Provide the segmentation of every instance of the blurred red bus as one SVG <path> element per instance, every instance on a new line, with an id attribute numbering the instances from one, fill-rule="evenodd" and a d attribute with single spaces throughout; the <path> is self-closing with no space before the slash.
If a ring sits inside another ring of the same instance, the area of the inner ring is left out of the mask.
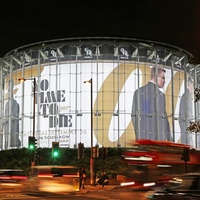
<path id="1" fill-rule="evenodd" d="M 139 141 L 131 142 L 132 148 L 131 148 L 126 151 L 122 152 L 122 157 L 125 162 L 129 164 L 150 164 L 169 165 L 167 164 L 173 165 L 177 165 L 184 164 L 184 162 L 181 158 L 183 151 L 184 148 L 189 148 L 190 150 L 190 160 L 186 163 L 189 165 L 200 165 L 200 151 L 198 151 L 194 149 L 190 149 L 190 146 L 188 145 L 171 142 L 166 141 L 144 140 L 137 140 Z"/>

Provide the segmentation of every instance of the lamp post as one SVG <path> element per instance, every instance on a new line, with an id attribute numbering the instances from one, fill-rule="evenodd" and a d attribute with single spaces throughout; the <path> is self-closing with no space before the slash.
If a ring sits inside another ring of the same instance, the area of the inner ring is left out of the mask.
<path id="1" fill-rule="evenodd" d="M 93 185 L 94 185 L 94 171 L 93 167 L 94 169 L 93 165 L 94 167 L 93 152 L 93 85 L 92 78 L 89 80 L 83 82 L 86 83 L 90 83 L 91 85 L 91 92 L 90 90 L 91 94 L 91 149 L 90 164 L 90 184 Z"/>
<path id="2" fill-rule="evenodd" d="M 24 81 L 28 80 L 32 81 L 32 79 L 34 84 L 33 91 L 33 122 L 32 133 L 33 131 L 32 135 L 35 139 L 35 111 L 36 95 L 36 79 L 35 77 L 33 78 L 26 79 L 24 78 L 19 78 L 18 80 L 23 82 Z M 31 165 L 32 167 L 35 166 L 35 148 L 33 154 L 33 159 L 31 161 Z M 32 173 L 33 175 L 33 170 Z"/>

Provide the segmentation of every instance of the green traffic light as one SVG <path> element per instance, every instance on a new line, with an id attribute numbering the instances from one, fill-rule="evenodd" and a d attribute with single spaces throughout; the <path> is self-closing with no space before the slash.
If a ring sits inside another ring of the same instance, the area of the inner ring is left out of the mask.
<path id="1" fill-rule="evenodd" d="M 59 142 L 52 142 L 52 157 L 59 157 Z"/>
<path id="2" fill-rule="evenodd" d="M 57 151 L 56 151 L 53 153 L 54 157 L 58 157 L 58 155 L 59 155 Z"/>
<path id="3" fill-rule="evenodd" d="M 30 136 L 28 138 L 28 146 L 29 150 L 34 151 L 36 148 L 36 146 L 37 142 L 36 144 L 37 139 L 34 138 L 36 137 Z"/>
<path id="4" fill-rule="evenodd" d="M 30 145 L 29 148 L 31 150 L 35 149 L 34 148 L 34 145 Z"/>

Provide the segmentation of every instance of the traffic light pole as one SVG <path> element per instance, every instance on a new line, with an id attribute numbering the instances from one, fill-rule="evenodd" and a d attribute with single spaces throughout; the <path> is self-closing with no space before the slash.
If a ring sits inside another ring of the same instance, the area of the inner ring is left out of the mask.
<path id="1" fill-rule="evenodd" d="M 33 136 L 35 139 L 35 110 L 36 96 L 36 78 L 35 77 L 33 78 L 34 84 L 33 91 L 34 89 L 33 94 Z M 33 157 L 33 158 L 31 162 L 31 173 L 33 176 L 33 168 L 35 165 L 35 150 L 34 148 Z"/>
<path id="2" fill-rule="evenodd" d="M 94 185 L 94 166 L 93 151 L 93 85 L 92 78 L 89 80 L 83 82 L 86 83 L 90 83 L 91 85 L 91 92 L 90 90 L 91 94 L 91 149 L 90 164 L 90 184 L 93 185 Z"/>
<path id="3" fill-rule="evenodd" d="M 190 161 L 190 149 L 186 147 L 185 146 L 182 153 L 181 160 L 183 160 L 185 163 L 185 173 L 187 173 L 187 162 Z"/>
<path id="4" fill-rule="evenodd" d="M 93 88 L 92 77 L 89 82 L 90 82 L 91 86 L 91 150 L 90 165 L 90 184 L 93 185 L 94 185 L 94 167 L 93 152 Z"/>
<path id="5" fill-rule="evenodd" d="M 187 173 L 187 161 L 185 161 L 185 173 Z"/>
<path id="6" fill-rule="evenodd" d="M 33 78 L 26 79 L 24 78 L 19 78 L 18 80 L 20 81 L 33 80 L 33 85 L 34 83 L 33 88 L 33 130 L 31 131 L 33 131 L 32 135 L 34 139 L 35 137 L 35 112 L 36 96 L 36 79 L 35 77 Z M 33 175 L 33 168 L 35 165 L 35 148 L 31 154 L 32 154 L 31 157 L 31 175 Z"/>

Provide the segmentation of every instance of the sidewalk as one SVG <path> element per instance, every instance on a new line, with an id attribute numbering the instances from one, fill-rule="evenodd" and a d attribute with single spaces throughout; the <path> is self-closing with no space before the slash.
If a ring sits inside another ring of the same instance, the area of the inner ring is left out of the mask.
<path id="1" fill-rule="evenodd" d="M 100 185 L 93 186 L 91 185 L 85 185 L 85 189 L 80 189 L 80 191 L 78 192 L 86 193 L 90 191 L 106 190 L 109 190 L 119 187 L 119 185 L 104 185 L 104 187 L 103 187 Z"/>

